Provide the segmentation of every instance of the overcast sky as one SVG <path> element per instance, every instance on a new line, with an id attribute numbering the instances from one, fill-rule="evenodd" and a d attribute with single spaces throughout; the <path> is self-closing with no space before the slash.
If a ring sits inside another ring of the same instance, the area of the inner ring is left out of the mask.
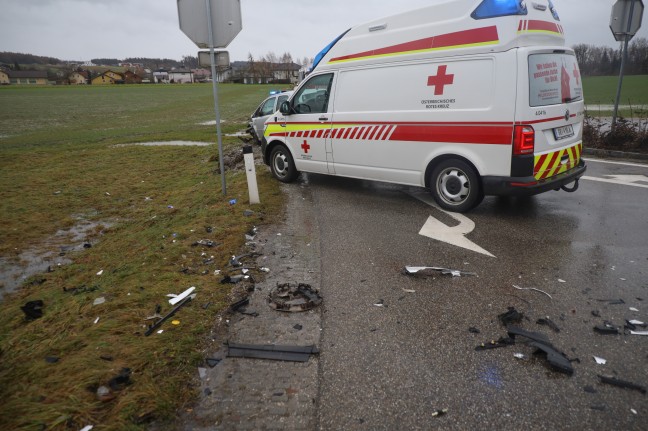
<path id="1" fill-rule="evenodd" d="M 198 48 L 179 30 L 177 0 L 0 0 L 0 51 L 20 52 L 69 60 L 88 60 L 94 58 L 156 57 L 180 60 L 183 55 L 196 55 Z M 288 51 L 296 60 L 314 56 L 333 39 L 352 26 L 396 13 L 433 4 L 436 0 L 241 0 L 243 29 L 228 48 L 231 60 L 246 60 L 249 52 L 256 58 L 271 52 L 280 55 Z M 567 46 L 583 43 L 616 47 L 616 43 L 608 27 L 613 0 L 553 0 L 566 32 Z M 648 21 L 636 36 L 648 38 Z"/>

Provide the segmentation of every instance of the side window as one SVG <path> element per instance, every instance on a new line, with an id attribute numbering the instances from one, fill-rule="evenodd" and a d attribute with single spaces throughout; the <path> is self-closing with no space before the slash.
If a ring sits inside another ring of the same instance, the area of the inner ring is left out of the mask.
<path id="1" fill-rule="evenodd" d="M 323 74 L 311 78 L 307 83 L 303 85 L 293 99 L 293 108 L 296 113 L 306 114 L 311 113 L 325 113 L 328 109 L 328 104 L 333 76 L 333 74 Z"/>
<path id="2" fill-rule="evenodd" d="M 259 116 L 263 116 L 270 115 L 275 112 L 274 107 L 276 98 L 273 97 L 265 101 L 262 106 L 260 110 Z"/>

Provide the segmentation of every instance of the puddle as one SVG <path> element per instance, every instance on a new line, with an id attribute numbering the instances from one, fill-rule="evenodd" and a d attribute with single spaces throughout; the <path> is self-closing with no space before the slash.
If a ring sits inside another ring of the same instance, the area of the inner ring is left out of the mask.
<path id="1" fill-rule="evenodd" d="M 198 146 L 202 147 L 212 145 L 214 144 L 210 142 L 188 141 L 160 141 L 158 142 L 148 142 L 125 144 L 119 144 L 112 146 L 115 147 L 142 146 L 158 147 L 161 146 Z"/>
<path id="2" fill-rule="evenodd" d="M 104 222 L 94 222 L 83 219 L 79 219 L 78 223 L 69 229 L 57 231 L 54 235 L 47 239 L 41 247 L 25 250 L 15 259 L 0 258 L 0 303 L 5 294 L 12 292 L 19 288 L 25 280 L 37 274 L 48 272 L 48 268 L 54 270 L 59 266 L 73 263 L 68 254 L 72 252 L 79 252 L 83 250 L 89 235 L 94 238 L 90 243 L 94 243 L 95 234 L 98 227 L 110 227 L 114 223 Z"/>

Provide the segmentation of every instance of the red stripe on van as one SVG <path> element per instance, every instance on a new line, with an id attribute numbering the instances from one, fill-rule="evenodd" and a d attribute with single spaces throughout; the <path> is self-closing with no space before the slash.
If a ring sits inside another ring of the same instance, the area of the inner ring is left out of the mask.
<path id="1" fill-rule="evenodd" d="M 477 126 L 473 127 L 420 125 L 399 125 L 388 139 L 394 141 L 433 142 L 465 143 L 472 144 L 512 145 L 513 126 Z"/>
<path id="2" fill-rule="evenodd" d="M 380 55 L 397 54 L 405 54 L 412 51 L 431 49 L 447 48 L 464 45 L 493 42 L 499 42 L 498 32 L 496 26 L 486 27 L 449 33 L 404 43 L 348 55 L 334 58 L 329 62 L 358 59 L 365 57 Z"/>
<path id="3" fill-rule="evenodd" d="M 553 32 L 561 34 L 560 30 L 557 24 L 551 22 L 536 20 L 528 20 L 528 31 L 546 31 Z"/>

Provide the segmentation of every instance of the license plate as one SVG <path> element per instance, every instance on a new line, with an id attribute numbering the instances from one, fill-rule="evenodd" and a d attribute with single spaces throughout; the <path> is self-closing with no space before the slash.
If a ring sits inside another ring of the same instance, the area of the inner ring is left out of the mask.
<path id="1" fill-rule="evenodd" d="M 574 132 L 573 127 L 572 125 L 568 125 L 566 126 L 560 127 L 553 129 L 554 135 L 556 140 L 560 140 L 574 136 Z"/>

